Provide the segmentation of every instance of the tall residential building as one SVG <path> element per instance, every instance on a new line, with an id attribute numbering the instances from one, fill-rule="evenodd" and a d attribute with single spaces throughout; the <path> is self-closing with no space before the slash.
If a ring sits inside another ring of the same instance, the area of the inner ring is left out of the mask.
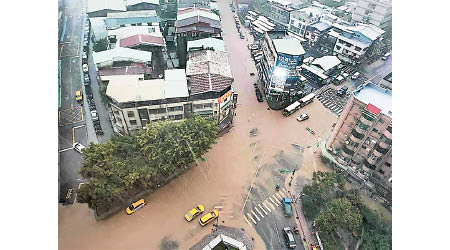
<path id="1" fill-rule="evenodd" d="M 354 167 L 358 167 L 367 172 L 371 172 L 386 181 L 391 182 L 392 168 L 392 91 L 387 89 L 382 88 L 372 83 L 368 83 L 359 87 L 352 95 L 340 116 L 326 144 L 326 148 L 337 156 L 337 161 L 341 164 Z"/>
<path id="2" fill-rule="evenodd" d="M 261 63 L 257 66 L 259 69 L 259 80 L 262 84 L 264 93 L 267 97 L 268 104 L 272 109 L 277 110 L 284 108 L 293 102 L 291 97 L 301 88 L 301 80 L 297 68 L 302 62 L 306 53 L 301 44 L 300 41 L 285 35 L 284 31 L 279 35 L 276 35 L 280 32 L 266 32 L 266 33 L 262 47 L 262 56 Z"/>
<path id="3" fill-rule="evenodd" d="M 390 25 L 392 21 L 392 0 L 359 0 L 356 8 L 352 16 L 352 20 L 355 22 L 367 23 L 372 24 L 384 29 Z"/>

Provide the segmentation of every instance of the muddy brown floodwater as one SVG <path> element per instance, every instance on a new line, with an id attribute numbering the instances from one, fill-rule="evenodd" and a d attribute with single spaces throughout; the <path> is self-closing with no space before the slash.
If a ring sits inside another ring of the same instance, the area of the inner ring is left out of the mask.
<path id="1" fill-rule="evenodd" d="M 232 17 L 228 1 L 219 1 L 221 13 L 224 37 L 229 56 L 232 72 L 235 79 L 233 86 L 239 96 L 233 128 L 218 140 L 218 142 L 204 157 L 206 161 L 199 161 L 197 166 L 151 195 L 145 197 L 148 205 L 130 217 L 123 212 L 115 215 L 104 221 L 95 221 L 92 213 L 85 204 L 75 204 L 71 206 L 59 206 L 59 249 L 160 249 L 162 243 L 167 248 L 188 249 L 207 234 L 211 233 L 212 225 L 201 227 L 196 219 L 189 223 L 184 220 L 184 213 L 195 205 L 203 204 L 208 211 L 217 206 L 220 210 L 220 224 L 233 227 L 244 228 L 255 241 L 255 249 L 264 249 L 264 243 L 253 228 L 242 218 L 241 211 L 246 196 L 259 162 L 255 159 L 265 152 L 272 157 L 281 150 L 291 151 L 296 149 L 291 144 L 296 144 L 304 148 L 302 166 L 298 174 L 309 178 L 314 170 L 324 169 L 314 151 L 315 147 L 307 148 L 328 135 L 338 118 L 316 101 L 289 117 L 282 116 L 280 111 L 267 110 L 268 104 L 257 102 L 253 87 L 257 76 L 250 76 L 249 72 L 257 72 L 251 60 L 246 45 L 253 40 L 246 32 L 249 41 L 239 38 Z M 310 116 L 309 120 L 299 123 L 295 118 L 300 112 L 307 112 Z M 307 126 L 315 130 L 315 136 L 305 130 Z M 253 136 L 248 133 L 255 128 Z"/>

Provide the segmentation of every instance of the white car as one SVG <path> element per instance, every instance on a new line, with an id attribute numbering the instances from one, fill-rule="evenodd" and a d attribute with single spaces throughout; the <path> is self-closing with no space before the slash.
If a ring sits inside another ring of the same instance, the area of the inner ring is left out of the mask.
<path id="1" fill-rule="evenodd" d="M 87 64 L 83 64 L 83 72 L 87 73 L 88 71 L 88 65 Z"/>
<path id="2" fill-rule="evenodd" d="M 98 111 L 92 110 L 94 111 L 91 111 L 92 120 L 95 121 L 99 119 L 97 112 Z"/>
<path id="3" fill-rule="evenodd" d="M 351 78 L 354 79 L 355 79 L 359 78 L 360 74 L 361 73 L 357 72 L 353 74 Z"/>
<path id="4" fill-rule="evenodd" d="M 75 150 L 80 153 L 81 153 L 82 155 L 83 151 L 87 148 L 81 144 L 82 143 L 76 142 L 73 144 L 74 151 Z"/>
<path id="5" fill-rule="evenodd" d="M 305 114 L 302 114 L 297 117 L 297 121 L 301 122 L 302 121 L 309 119 L 309 118 L 308 114 L 304 113 Z"/>
<path id="6" fill-rule="evenodd" d="M 346 78 L 350 75 L 349 74 L 344 72 L 343 74 L 342 72 L 342 76 Z"/>

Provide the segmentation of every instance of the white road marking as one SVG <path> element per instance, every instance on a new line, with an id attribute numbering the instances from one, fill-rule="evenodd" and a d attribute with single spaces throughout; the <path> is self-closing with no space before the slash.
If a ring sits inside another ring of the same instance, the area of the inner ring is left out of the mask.
<path id="1" fill-rule="evenodd" d="M 223 208 L 223 206 L 215 206 L 216 209 L 221 208 Z"/>
<path id="2" fill-rule="evenodd" d="M 279 190 L 279 193 L 284 196 L 287 196 L 287 193 L 286 193 L 281 190 Z"/>
<path id="3" fill-rule="evenodd" d="M 267 200 L 265 200 L 263 203 L 264 206 L 270 213 L 271 211 L 267 205 L 265 204 L 267 203 L 264 203 L 265 202 L 267 202 Z M 270 204 L 270 203 L 269 202 L 269 204 Z"/>
<path id="4" fill-rule="evenodd" d="M 284 186 L 282 190 L 286 193 L 289 192 L 284 188 Z"/>
<path id="5" fill-rule="evenodd" d="M 245 221 L 251 226 L 253 225 L 248 221 L 248 220 L 246 216 L 244 216 Z M 253 221 L 255 224 L 257 223 L 253 220 Z M 247 214 L 248 214 L 248 213 L 247 212 Z"/>
<path id="6" fill-rule="evenodd" d="M 273 201 L 271 198 L 272 202 L 274 202 L 277 206 L 279 206 L 277 205 L 282 203 L 276 198 L 275 193 L 272 197 L 275 199 Z"/>
<path id="7" fill-rule="evenodd" d="M 278 193 L 274 194 L 281 200 L 282 200 L 282 198 Z"/>
<path id="8" fill-rule="evenodd" d="M 264 218 L 264 215 L 258 210 L 257 206 L 255 206 L 255 210 L 261 215 L 261 218 Z"/>
<path id="9" fill-rule="evenodd" d="M 69 148 L 63 149 L 57 152 L 61 153 L 72 149 L 74 148 L 72 147 L 71 147 Z"/>
<path id="10" fill-rule="evenodd" d="M 265 214 L 268 215 L 268 214 L 263 208 L 260 203 L 259 205 L 258 203 L 258 205 Z"/>
<path id="11" fill-rule="evenodd" d="M 256 224 L 256 222 L 253 218 L 248 212 L 247 215 L 250 219 L 251 219 L 254 224 Z M 244 215 L 244 217 L 245 217 L 245 216 Z M 248 221 L 248 220 L 247 219 L 247 221 Z"/>
<path id="12" fill-rule="evenodd" d="M 259 222 L 260 220 L 260 219 L 253 210 L 251 210 L 252 214 L 256 217 Z"/>
<path id="13" fill-rule="evenodd" d="M 268 200 L 267 202 L 274 210 L 275 208 L 272 204 L 272 203 L 278 206 L 277 204 L 272 201 L 272 202 L 271 204 Z M 270 199 L 270 198 L 269 197 L 269 199 Z"/>

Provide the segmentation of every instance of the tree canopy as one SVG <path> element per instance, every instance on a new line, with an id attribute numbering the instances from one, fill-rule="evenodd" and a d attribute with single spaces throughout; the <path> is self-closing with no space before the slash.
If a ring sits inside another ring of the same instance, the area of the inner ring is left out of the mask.
<path id="1" fill-rule="evenodd" d="M 146 129 L 129 136 L 114 137 L 106 143 L 90 144 L 83 154 L 84 161 L 80 171 L 82 177 L 88 179 L 89 183 L 83 184 L 78 192 L 78 202 L 87 203 L 90 208 L 103 211 L 108 209 L 118 202 L 123 203 L 125 199 L 141 191 L 149 189 L 161 184 L 161 180 L 177 172 L 182 171 L 199 157 L 207 152 L 216 141 L 219 129 L 215 121 L 205 119 L 199 116 L 194 115 L 180 122 L 161 121 L 147 124 Z"/>

